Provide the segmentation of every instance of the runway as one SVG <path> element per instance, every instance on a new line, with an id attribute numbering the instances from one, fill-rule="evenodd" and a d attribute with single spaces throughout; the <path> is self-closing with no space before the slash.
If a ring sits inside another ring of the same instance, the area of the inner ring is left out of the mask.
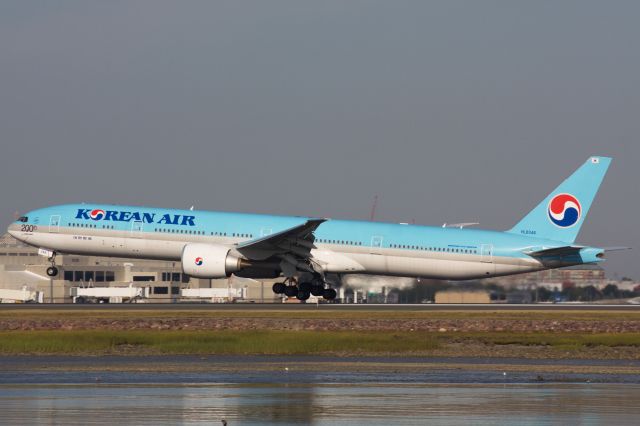
<path id="1" fill-rule="evenodd" d="M 640 312 L 640 305 L 567 304 L 425 304 L 317 304 L 243 303 L 220 304 L 212 303 L 193 304 L 183 303 L 169 303 L 107 304 L 64 304 L 0 304 L 0 311 L 21 310 L 108 310 L 112 309 L 138 311 L 152 310 L 175 311 L 298 311 L 366 311 L 370 310 L 379 311 L 467 311 L 471 312 L 496 311 L 608 311 L 612 312 L 623 311 Z"/>

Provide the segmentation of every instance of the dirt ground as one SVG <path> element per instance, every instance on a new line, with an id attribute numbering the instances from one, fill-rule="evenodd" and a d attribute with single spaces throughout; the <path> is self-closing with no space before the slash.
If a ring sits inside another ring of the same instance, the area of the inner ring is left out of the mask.
<path id="1" fill-rule="evenodd" d="M 377 330 L 392 331 L 467 332 L 544 332 L 567 333 L 617 333 L 640 332 L 640 319 L 614 319 L 592 320 L 533 318 L 519 319 L 482 318 L 466 319 L 461 318 L 381 319 L 297 318 L 271 318 L 267 316 L 255 318 L 193 317 L 173 317 L 169 314 L 164 317 L 154 317 L 136 318 L 129 316 L 121 318 L 114 317 L 110 318 L 72 317 L 64 318 L 0 318 L 0 331 L 12 330 L 121 330 L 300 330 L 336 331 L 341 330 L 352 330 L 373 331 Z"/>

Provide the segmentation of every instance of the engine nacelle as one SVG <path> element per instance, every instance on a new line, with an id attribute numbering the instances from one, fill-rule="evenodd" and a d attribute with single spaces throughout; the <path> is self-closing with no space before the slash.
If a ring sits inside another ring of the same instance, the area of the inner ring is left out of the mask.
<path id="1" fill-rule="evenodd" d="M 248 265 L 244 260 L 229 254 L 230 248 L 221 245 L 211 244 L 194 243 L 185 245 L 182 254 L 182 269 L 184 273 L 190 276 L 198 278 L 223 278 L 228 277 L 233 273 L 238 271 Z"/>

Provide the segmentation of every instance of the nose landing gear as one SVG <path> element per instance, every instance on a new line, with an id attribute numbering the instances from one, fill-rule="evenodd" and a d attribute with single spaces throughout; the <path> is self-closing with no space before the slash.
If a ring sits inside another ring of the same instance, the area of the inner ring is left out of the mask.
<path id="1" fill-rule="evenodd" d="M 55 260 L 56 254 L 57 253 L 53 252 L 53 255 L 47 259 L 51 262 L 51 266 L 46 269 L 46 274 L 50 277 L 54 277 L 58 275 L 59 271 L 57 267 L 56 268 Z"/>

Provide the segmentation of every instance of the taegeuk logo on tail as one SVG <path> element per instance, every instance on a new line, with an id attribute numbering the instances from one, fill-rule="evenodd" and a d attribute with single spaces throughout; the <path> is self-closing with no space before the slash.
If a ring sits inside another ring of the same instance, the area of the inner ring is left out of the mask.
<path id="1" fill-rule="evenodd" d="M 579 201 L 574 195 L 563 193 L 554 196 L 549 203 L 548 210 L 548 217 L 553 224 L 561 228 L 567 228 L 576 224 L 579 220 L 581 216 L 581 205 Z"/>

